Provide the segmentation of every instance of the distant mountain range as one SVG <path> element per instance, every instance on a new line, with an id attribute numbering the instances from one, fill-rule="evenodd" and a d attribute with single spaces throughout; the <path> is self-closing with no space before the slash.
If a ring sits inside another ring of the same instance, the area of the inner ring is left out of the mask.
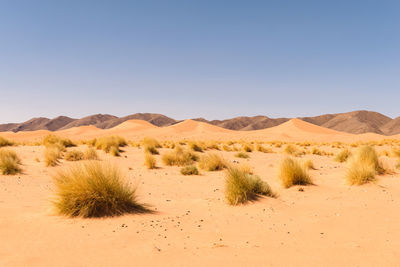
<path id="1" fill-rule="evenodd" d="M 53 131 L 62 130 L 74 127 L 93 125 L 98 128 L 105 129 L 112 128 L 128 120 L 136 119 L 148 121 L 154 125 L 161 127 L 172 125 L 181 121 L 173 119 L 161 114 L 145 113 L 137 113 L 132 115 L 121 117 L 105 114 L 97 114 L 79 119 L 75 119 L 64 116 L 60 116 L 53 119 L 43 118 L 34 118 L 28 121 L 21 123 L 16 123 L 0 124 L 0 132 L 10 131 L 15 132 L 24 131 L 47 130 Z M 358 134 L 369 132 L 386 135 L 391 135 L 400 134 L 400 117 L 392 119 L 382 114 L 375 112 L 362 110 L 344 113 L 328 114 L 312 117 L 303 117 L 298 119 L 320 126 L 349 133 Z M 240 130 L 244 131 L 264 129 L 279 125 L 291 119 L 289 118 L 270 118 L 266 116 L 254 116 L 252 117 L 240 117 L 224 120 L 215 120 L 209 121 L 202 118 L 196 118 L 192 120 L 204 122 L 224 128 L 234 130 Z"/>

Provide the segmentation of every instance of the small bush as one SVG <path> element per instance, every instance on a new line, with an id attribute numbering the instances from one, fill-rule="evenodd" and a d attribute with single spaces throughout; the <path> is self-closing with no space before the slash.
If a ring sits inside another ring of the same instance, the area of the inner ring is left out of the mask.
<path id="1" fill-rule="evenodd" d="M 145 166 L 149 169 L 155 169 L 156 167 L 156 159 L 151 153 L 147 152 L 145 152 Z"/>
<path id="2" fill-rule="evenodd" d="M 313 170 L 317 169 L 315 168 L 313 163 L 312 160 L 309 159 L 304 162 L 304 166 L 308 169 L 313 169 Z"/>
<path id="3" fill-rule="evenodd" d="M 0 136 L 0 147 L 8 146 L 12 146 L 13 144 L 14 143 L 10 141 L 5 138 L 4 138 Z"/>
<path id="4" fill-rule="evenodd" d="M 226 172 L 225 187 L 225 197 L 227 201 L 230 205 L 236 205 L 247 202 L 247 201 L 256 199 L 258 195 L 262 195 L 274 197 L 275 196 L 270 187 L 267 183 L 261 180 L 258 176 L 250 174 L 244 171 L 239 168 L 229 167 Z"/>
<path id="5" fill-rule="evenodd" d="M 159 150 L 158 152 L 157 148 L 161 148 L 161 146 L 159 142 L 156 139 L 147 137 L 143 140 L 144 151 L 147 153 L 155 154 L 159 154 Z"/>
<path id="6" fill-rule="evenodd" d="M 21 162 L 19 158 L 15 152 L 11 150 L 3 148 L 1 149 L 0 150 L 0 169 L 2 174 L 5 175 L 14 175 L 21 172 L 20 164 Z"/>
<path id="7" fill-rule="evenodd" d="M 249 155 L 247 153 L 243 152 L 238 152 L 240 153 L 237 153 L 233 156 L 240 158 L 249 158 Z"/>
<path id="8" fill-rule="evenodd" d="M 369 146 L 360 146 L 356 151 L 354 155 L 350 158 L 348 162 L 348 166 L 346 176 L 347 182 L 352 185 L 359 185 L 375 180 L 375 174 L 384 174 L 385 170 L 380 163 L 375 149 Z"/>
<path id="9" fill-rule="evenodd" d="M 65 154 L 64 159 L 68 161 L 78 161 L 83 159 L 84 157 L 84 156 L 83 152 L 82 152 L 78 150 L 73 150 L 69 151 Z"/>
<path id="10" fill-rule="evenodd" d="M 187 175 L 198 175 L 199 173 L 199 172 L 196 166 L 192 165 L 190 166 L 188 166 L 181 168 L 180 172 L 182 173 L 180 174 Z"/>
<path id="11" fill-rule="evenodd" d="M 303 155 L 304 153 L 303 151 L 299 151 L 295 145 L 288 144 L 285 148 L 284 151 L 286 154 L 292 155 L 297 157 Z"/>
<path id="12" fill-rule="evenodd" d="M 114 216 L 121 215 L 125 213 L 134 213 L 147 211 L 144 207 L 137 203 L 135 189 L 129 186 L 121 172 L 115 166 L 107 164 L 101 164 L 95 161 L 88 161 L 81 163 L 77 163 L 73 166 L 59 171 L 53 178 L 56 188 L 56 198 L 53 203 L 59 214 L 73 217 L 77 216 L 84 217 L 93 217 Z"/>
<path id="13" fill-rule="evenodd" d="M 252 145 L 245 143 L 246 144 L 242 144 L 242 150 L 245 152 L 252 152 L 253 150 L 253 149 Z"/>
<path id="14" fill-rule="evenodd" d="M 90 147 L 86 149 L 84 153 L 83 158 L 86 160 L 96 160 L 98 159 L 98 155 L 96 150 L 94 148 Z"/>
<path id="15" fill-rule="evenodd" d="M 60 148 L 72 147 L 76 145 L 69 139 L 62 138 L 52 134 L 48 134 L 43 140 L 43 145 L 46 146 L 57 146 Z"/>
<path id="16" fill-rule="evenodd" d="M 288 157 L 283 160 L 280 167 L 280 173 L 279 178 L 281 179 L 282 185 L 286 188 L 288 188 L 294 185 L 305 185 L 312 184 L 312 182 L 307 170 L 306 167 L 301 164 L 296 160 Z"/>
<path id="17" fill-rule="evenodd" d="M 256 146 L 256 150 L 260 152 L 267 153 L 273 153 L 273 150 L 269 148 L 267 148 L 260 144 L 257 144 Z"/>
<path id="18" fill-rule="evenodd" d="M 174 150 L 175 151 L 168 152 L 162 156 L 162 160 L 166 165 L 171 166 L 183 166 L 192 164 L 193 162 L 198 160 L 198 156 L 192 152 L 184 150 L 181 146 L 176 146 Z"/>
<path id="19" fill-rule="evenodd" d="M 227 167 L 227 163 L 225 161 L 220 155 L 216 154 L 206 154 L 200 158 L 199 165 L 200 168 L 207 171 L 217 171 L 222 170 Z"/>
<path id="20" fill-rule="evenodd" d="M 194 151 L 197 152 L 203 152 L 203 148 L 195 142 L 189 142 L 189 148 Z"/>
<path id="21" fill-rule="evenodd" d="M 348 149 L 344 149 L 342 150 L 336 155 L 335 160 L 336 161 L 341 163 L 346 162 L 351 155 L 351 153 Z"/>
<path id="22" fill-rule="evenodd" d="M 48 146 L 50 147 L 46 147 L 44 154 L 45 162 L 46 166 L 54 166 L 58 165 L 59 161 L 59 160 L 61 157 L 61 151 L 59 147 L 57 146 Z"/>
<path id="23" fill-rule="evenodd" d="M 125 139 L 121 137 L 117 136 L 110 136 L 108 137 L 102 137 L 98 139 L 95 141 L 95 145 L 96 149 L 100 149 L 107 153 L 111 153 L 112 155 L 117 156 L 119 155 L 119 147 L 122 147 L 127 145 L 127 143 Z"/>

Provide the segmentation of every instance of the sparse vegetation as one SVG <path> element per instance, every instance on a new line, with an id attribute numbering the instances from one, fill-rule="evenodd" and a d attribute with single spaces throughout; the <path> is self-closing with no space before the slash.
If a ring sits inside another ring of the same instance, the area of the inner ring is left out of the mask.
<path id="1" fill-rule="evenodd" d="M 8 149 L 4 148 L 0 148 L 0 170 L 3 175 L 14 175 L 21 172 L 20 164 L 21 162 L 15 151 Z"/>
<path id="2" fill-rule="evenodd" d="M 225 187 L 225 197 L 227 201 L 230 205 L 236 205 L 244 203 L 250 200 L 255 200 L 258 195 L 263 195 L 273 197 L 275 196 L 270 187 L 265 181 L 262 181 L 260 177 L 248 173 L 239 168 L 229 167 L 226 172 Z"/>
<path id="3" fill-rule="evenodd" d="M 149 152 L 145 152 L 145 166 L 149 169 L 155 169 L 156 167 L 156 159 L 153 155 L 153 154 Z"/>
<path id="4" fill-rule="evenodd" d="M 159 150 L 158 152 L 157 148 L 161 148 L 161 146 L 159 142 L 155 139 L 154 138 L 146 137 L 143 141 L 144 150 L 146 153 L 150 153 L 154 155 L 157 154 L 159 154 Z"/>
<path id="5" fill-rule="evenodd" d="M 194 151 L 197 152 L 203 152 L 203 150 L 202 145 L 201 147 L 198 143 L 194 142 L 189 142 L 189 148 Z"/>
<path id="6" fill-rule="evenodd" d="M 210 153 L 205 155 L 204 155 L 200 158 L 199 165 L 200 168 L 207 171 L 217 171 L 222 170 L 227 167 L 227 163 L 226 162 L 219 154 L 214 153 Z"/>
<path id="7" fill-rule="evenodd" d="M 45 162 L 46 166 L 56 166 L 59 162 L 60 157 L 61 159 L 61 151 L 59 147 L 57 146 L 50 146 L 45 148 L 44 154 Z"/>
<path id="8" fill-rule="evenodd" d="M 358 148 L 353 156 L 349 159 L 347 171 L 346 178 L 349 184 L 354 185 L 360 185 L 375 180 L 375 174 L 384 174 L 385 170 L 380 163 L 376 152 L 374 148 L 370 146 L 366 145 Z"/>
<path id="9" fill-rule="evenodd" d="M 68 161 L 78 161 L 83 159 L 84 157 L 84 156 L 83 152 L 82 152 L 78 150 L 70 150 L 72 151 L 67 151 L 65 154 L 64 159 Z"/>
<path id="10" fill-rule="evenodd" d="M 98 159 L 98 155 L 96 150 L 94 148 L 90 147 L 88 147 L 85 151 L 83 157 L 86 160 L 96 160 Z"/>
<path id="11" fill-rule="evenodd" d="M 308 169 L 316 170 L 314 169 L 316 169 L 311 159 L 309 159 L 304 162 L 304 166 Z"/>
<path id="12" fill-rule="evenodd" d="M 125 139 L 121 137 L 117 136 L 111 136 L 107 137 L 102 137 L 96 140 L 95 141 L 94 145 L 96 149 L 100 149 L 107 153 L 109 153 L 114 156 L 119 156 L 119 151 L 120 153 L 119 147 L 123 147 L 127 145 L 127 143 Z"/>
<path id="13" fill-rule="evenodd" d="M 0 136 L 0 147 L 8 146 L 12 146 L 13 144 L 14 143 L 10 141 L 5 138 L 4 138 Z"/>
<path id="14" fill-rule="evenodd" d="M 239 152 L 237 153 L 233 156 L 240 158 L 245 158 L 246 159 L 250 157 L 247 153 L 243 152 Z"/>
<path id="15" fill-rule="evenodd" d="M 188 166 L 181 168 L 180 172 L 182 173 L 180 174 L 187 175 L 198 175 L 199 173 L 199 172 L 196 166 L 192 165 Z"/>
<path id="16" fill-rule="evenodd" d="M 252 145 L 248 144 L 249 143 L 246 143 L 242 144 L 242 150 L 245 152 L 252 152 L 253 150 L 253 149 Z"/>
<path id="17" fill-rule="evenodd" d="M 165 153 L 162 157 L 162 160 L 165 165 L 172 166 L 183 166 L 192 164 L 193 162 L 198 160 L 198 156 L 192 152 L 184 150 L 181 146 L 176 146 L 174 150 L 174 151 L 169 152 Z"/>
<path id="18" fill-rule="evenodd" d="M 121 215 L 125 213 L 134 213 L 147 211 L 144 207 L 137 202 L 136 197 L 135 188 L 130 187 L 117 167 L 107 164 L 101 164 L 96 161 L 86 161 L 88 162 L 77 163 L 73 166 L 71 166 L 58 172 L 53 178 L 56 188 L 56 198 L 53 203 L 59 214 L 73 217 L 77 216 L 82 217 L 93 217 L 114 216 Z"/>
<path id="19" fill-rule="evenodd" d="M 286 188 L 288 188 L 294 185 L 305 185 L 312 184 L 312 182 L 307 170 L 305 166 L 301 164 L 296 160 L 289 157 L 286 157 L 282 162 L 280 166 L 280 173 L 279 177 L 281 181 L 283 186 Z"/>
<path id="20" fill-rule="evenodd" d="M 48 134 L 43 140 L 43 145 L 47 147 L 52 146 L 56 146 L 62 151 L 63 151 L 68 147 L 72 147 L 76 145 L 69 139 L 63 138 L 52 134 Z"/>
<path id="21" fill-rule="evenodd" d="M 267 153 L 273 153 L 273 150 L 269 148 L 267 148 L 261 144 L 257 144 L 256 146 L 256 150 L 260 152 Z"/>
<path id="22" fill-rule="evenodd" d="M 348 149 L 344 149 L 342 150 L 336 155 L 335 160 L 335 161 L 342 162 L 340 163 L 346 162 L 351 155 L 351 153 Z"/>

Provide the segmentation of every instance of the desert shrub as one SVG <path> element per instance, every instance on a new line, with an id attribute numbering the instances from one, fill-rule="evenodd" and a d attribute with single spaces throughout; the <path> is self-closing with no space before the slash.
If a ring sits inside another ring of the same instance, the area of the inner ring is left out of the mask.
<path id="1" fill-rule="evenodd" d="M 68 161 L 78 161 L 83 159 L 84 157 L 84 153 L 78 150 L 70 150 L 72 151 L 67 151 L 65 154 L 64 159 Z"/>
<path id="2" fill-rule="evenodd" d="M 3 148 L 1 149 L 0 150 L 0 170 L 3 175 L 14 175 L 21 172 L 20 164 L 21 162 L 15 151 L 9 149 Z"/>
<path id="3" fill-rule="evenodd" d="M 252 145 L 245 143 L 243 144 L 242 145 L 242 150 L 245 152 L 252 152 L 253 150 L 253 149 Z"/>
<path id="4" fill-rule="evenodd" d="M 201 147 L 198 143 L 194 142 L 189 142 L 189 148 L 194 151 L 197 152 L 203 152 L 203 150 L 202 145 Z"/>
<path id="5" fill-rule="evenodd" d="M 256 151 L 262 152 L 265 153 L 273 153 L 272 149 L 268 148 L 267 148 L 261 144 L 257 144 L 256 147 Z"/>
<path id="6" fill-rule="evenodd" d="M 335 160 L 335 161 L 342 162 L 340 163 L 346 162 L 351 155 L 351 153 L 348 149 L 344 149 L 342 150 L 336 155 Z"/>
<path id="7" fill-rule="evenodd" d="M 149 169 L 155 169 L 156 167 L 156 159 L 151 153 L 147 152 L 145 152 L 145 166 Z"/>
<path id="8" fill-rule="evenodd" d="M 290 155 L 297 156 L 299 155 L 299 151 L 295 145 L 289 144 L 287 145 L 286 146 L 284 150 L 285 153 Z"/>
<path id="9" fill-rule="evenodd" d="M 294 185 L 304 185 L 311 184 L 312 182 L 307 170 L 305 166 L 299 163 L 297 160 L 287 157 L 282 162 L 280 166 L 280 172 L 279 177 L 281 181 L 283 186 L 286 188 L 290 187 Z"/>
<path id="10" fill-rule="evenodd" d="M 260 177 L 248 173 L 238 168 L 233 167 L 229 167 L 226 172 L 225 187 L 225 197 L 227 201 L 231 205 L 236 205 L 247 202 L 247 201 L 256 199 L 258 195 L 262 195 L 274 197 L 274 194 L 268 184 L 260 179 Z"/>
<path id="11" fill-rule="evenodd" d="M 114 216 L 129 213 L 142 212 L 146 210 L 142 205 L 138 204 L 136 200 L 135 188 L 130 187 L 121 173 L 118 168 L 112 165 L 100 163 L 96 161 L 88 161 L 79 163 L 59 171 L 53 178 L 56 188 L 56 197 L 53 203 L 59 214 L 68 216 L 93 217 Z"/>
<path id="12" fill-rule="evenodd" d="M 88 147 L 84 152 L 83 158 L 86 160 L 96 160 L 98 159 L 98 155 L 96 150 L 94 148 L 90 147 Z"/>
<path id="13" fill-rule="evenodd" d="M 312 169 L 315 170 L 314 164 L 313 163 L 311 159 L 309 159 L 304 162 L 304 166 L 308 169 Z"/>
<path id="14" fill-rule="evenodd" d="M 12 142 L 7 139 L 0 136 L 0 147 L 8 146 L 12 146 L 13 144 L 13 142 Z"/>
<path id="15" fill-rule="evenodd" d="M 143 140 L 144 151 L 148 153 L 155 154 L 159 154 L 159 150 L 158 152 L 157 148 L 161 148 L 161 146 L 159 142 L 156 139 L 148 137 L 145 137 Z"/>
<path id="16" fill-rule="evenodd" d="M 48 134 L 43 140 L 43 145 L 46 146 L 57 146 L 62 150 L 61 148 L 72 147 L 76 145 L 69 139 L 63 138 L 52 134 Z"/>
<path id="17" fill-rule="evenodd" d="M 162 160 L 166 165 L 171 166 L 175 166 L 173 165 L 179 166 L 183 166 L 192 164 L 193 162 L 198 160 L 198 156 L 194 153 L 190 151 L 185 150 L 180 146 L 176 146 L 174 150 L 166 153 L 162 156 Z"/>
<path id="18" fill-rule="evenodd" d="M 95 145 L 96 149 L 100 149 L 107 153 L 110 153 L 115 156 L 120 154 L 119 153 L 119 147 L 122 147 L 127 145 L 127 143 L 125 139 L 121 137 L 117 136 L 111 136 L 107 137 L 103 137 L 96 139 Z"/>
<path id="19" fill-rule="evenodd" d="M 61 157 L 61 152 L 62 152 L 58 146 L 47 146 L 44 152 L 44 157 L 46 166 L 54 166 L 58 165 L 59 161 L 59 160 Z"/>
<path id="20" fill-rule="evenodd" d="M 209 153 L 209 154 L 204 155 L 200 158 L 199 165 L 200 168 L 207 171 L 217 171 L 222 170 L 227 167 L 227 164 L 225 160 L 218 154 L 213 153 Z"/>
<path id="21" fill-rule="evenodd" d="M 199 172 L 196 166 L 192 165 L 188 166 L 181 168 L 180 172 L 182 173 L 180 174 L 187 175 L 198 175 L 199 173 Z"/>
<path id="22" fill-rule="evenodd" d="M 365 145 L 358 148 L 353 156 L 349 159 L 347 171 L 346 176 L 347 182 L 352 185 L 359 185 L 375 180 L 375 174 L 384 174 L 385 170 L 380 163 L 375 149 L 370 146 Z"/>
<path id="23" fill-rule="evenodd" d="M 240 158 L 249 158 L 249 155 L 247 153 L 243 152 L 239 152 L 237 153 L 233 156 Z"/>
<path id="24" fill-rule="evenodd" d="M 220 150 L 219 145 L 216 141 L 208 141 L 205 145 L 205 149 L 216 150 Z"/>
<path id="25" fill-rule="evenodd" d="M 313 147 L 311 153 L 315 155 L 322 155 L 323 154 L 322 151 L 315 147 Z"/>
<path id="26" fill-rule="evenodd" d="M 231 152 L 232 150 L 232 148 L 228 145 L 224 144 L 222 147 L 223 150 L 227 152 Z"/>

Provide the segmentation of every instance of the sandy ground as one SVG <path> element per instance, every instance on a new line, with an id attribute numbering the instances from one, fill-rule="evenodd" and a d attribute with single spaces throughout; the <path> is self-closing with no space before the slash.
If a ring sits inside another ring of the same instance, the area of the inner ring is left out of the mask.
<path id="1" fill-rule="evenodd" d="M 0 176 L 0 266 L 245 266 L 400 266 L 400 174 L 379 176 L 376 183 L 359 186 L 349 186 L 344 183 L 345 164 L 335 162 L 331 157 L 308 155 L 304 158 L 312 159 L 317 170 L 311 171 L 315 186 L 303 186 L 303 192 L 296 186 L 289 189 L 283 189 L 277 179 L 278 165 L 283 155 L 253 152 L 250 159 L 234 159 L 234 152 L 220 152 L 228 161 L 247 162 L 279 195 L 278 199 L 264 198 L 246 205 L 231 207 L 224 202 L 224 172 L 202 172 L 200 176 L 181 176 L 178 167 L 166 167 L 161 162 L 161 156 L 157 156 L 159 169 L 147 170 L 143 165 L 143 151 L 137 148 L 127 147 L 121 157 L 114 158 L 99 152 L 103 161 L 116 161 L 132 183 L 138 186 L 137 192 L 141 201 L 150 205 L 155 212 L 151 214 L 133 215 L 101 219 L 64 218 L 53 213 L 51 203 L 53 192 L 52 173 L 73 163 L 63 161 L 59 167 L 49 168 L 34 158 L 42 159 L 43 147 L 31 146 L 20 146 L 14 148 L 22 160 L 24 173 L 16 176 Z"/>

